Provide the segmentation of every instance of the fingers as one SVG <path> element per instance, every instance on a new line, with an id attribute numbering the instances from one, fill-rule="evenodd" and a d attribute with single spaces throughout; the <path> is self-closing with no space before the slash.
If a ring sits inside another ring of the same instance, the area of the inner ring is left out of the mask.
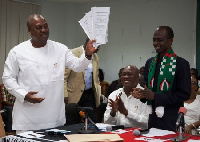
<path id="1" fill-rule="evenodd" d="M 40 103 L 46 98 L 35 98 L 35 103 Z"/>
<path id="2" fill-rule="evenodd" d="M 93 41 L 92 39 L 92 43 L 97 41 L 96 40 L 95 38 Z"/>
<path id="3" fill-rule="evenodd" d="M 183 131 L 187 134 L 191 134 L 191 132 L 192 131 L 188 130 Z"/>
<path id="4" fill-rule="evenodd" d="M 132 88 L 133 91 L 140 91 L 142 89 L 140 88 Z"/>
<path id="5" fill-rule="evenodd" d="M 89 46 L 93 47 L 93 43 L 97 41 L 95 40 L 88 40 L 90 41 L 86 44 Z"/>
<path id="6" fill-rule="evenodd" d="M 39 98 L 33 97 L 35 98 L 31 98 L 30 102 L 33 103 L 40 103 L 46 98 Z"/>
<path id="7" fill-rule="evenodd" d="M 131 93 L 132 96 L 137 99 L 141 99 L 145 97 L 141 94 L 141 89 L 139 88 L 133 88 L 134 91 Z"/>
<path id="8" fill-rule="evenodd" d="M 116 103 L 119 99 L 117 95 L 116 96 L 116 101 L 115 99 Z"/>
<path id="9" fill-rule="evenodd" d="M 39 93 L 37 92 L 28 92 L 28 93 L 25 97 L 24 99 L 29 102 L 32 103 L 40 103 L 46 98 L 42 97 L 35 97 L 35 94 Z"/>
<path id="10" fill-rule="evenodd" d="M 113 103 L 113 100 L 111 99 L 108 100 L 112 103 Z"/>
<path id="11" fill-rule="evenodd" d="M 34 95 L 38 93 L 39 92 L 28 92 L 29 95 Z"/>

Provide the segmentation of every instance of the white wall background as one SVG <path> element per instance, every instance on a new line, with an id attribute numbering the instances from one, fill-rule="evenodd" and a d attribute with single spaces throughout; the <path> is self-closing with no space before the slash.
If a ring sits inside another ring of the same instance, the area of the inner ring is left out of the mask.
<path id="1" fill-rule="evenodd" d="M 118 78 L 118 72 L 120 68 L 131 64 L 135 65 L 139 68 L 144 65 L 147 59 L 155 55 L 153 48 L 152 41 L 153 34 L 156 28 L 161 25 L 169 25 L 174 31 L 175 35 L 173 45 L 173 49 L 178 55 L 183 57 L 190 62 L 192 68 L 195 66 L 194 60 L 195 42 L 194 38 L 195 36 L 196 0 L 111 0 L 100 2 L 95 2 L 95 0 L 85 3 L 78 3 L 54 2 L 50 0 L 27 0 L 25 1 L 37 3 L 41 5 L 41 12 L 48 22 L 50 29 L 50 39 L 66 44 L 70 48 L 74 48 L 84 43 L 86 36 L 78 22 L 90 8 L 95 6 L 100 7 L 111 7 L 111 11 L 108 32 L 108 42 L 106 45 L 102 45 L 100 50 L 98 53 L 100 60 L 100 67 L 105 71 L 105 80 L 109 82 Z"/>

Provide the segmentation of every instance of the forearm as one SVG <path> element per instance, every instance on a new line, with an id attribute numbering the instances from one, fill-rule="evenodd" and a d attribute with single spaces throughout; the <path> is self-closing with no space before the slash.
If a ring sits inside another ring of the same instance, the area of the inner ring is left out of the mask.
<path id="1" fill-rule="evenodd" d="M 71 51 L 68 51 L 65 56 L 66 56 L 66 61 L 65 63 L 66 67 L 74 71 L 75 72 L 83 72 L 87 67 L 89 63 L 89 60 L 85 57 L 85 53 L 84 53 L 79 57 L 81 58 L 76 57 Z"/>
<path id="2" fill-rule="evenodd" d="M 25 95 L 29 92 L 25 91 L 22 87 L 21 88 L 17 81 L 17 76 L 16 74 L 18 73 L 14 72 L 18 69 L 11 69 L 13 68 L 8 65 L 10 64 L 5 64 L 4 72 L 3 75 L 2 79 L 5 87 L 7 88 L 8 92 L 16 97 L 16 99 L 18 99 L 22 104 L 24 101 L 24 99 Z"/>
<path id="3" fill-rule="evenodd" d="M 196 121 L 195 123 L 189 125 L 192 125 L 193 129 L 195 129 L 199 127 L 200 125 L 200 121 Z"/>
<path id="4" fill-rule="evenodd" d="M 116 124 L 117 120 L 116 119 L 116 114 L 115 117 L 112 117 L 110 114 L 111 110 L 106 110 L 106 112 L 104 114 L 104 123 L 109 124 Z"/>

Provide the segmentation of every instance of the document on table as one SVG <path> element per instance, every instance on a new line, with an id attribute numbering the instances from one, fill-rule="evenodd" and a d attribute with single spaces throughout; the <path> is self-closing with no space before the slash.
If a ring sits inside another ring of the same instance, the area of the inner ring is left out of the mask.
<path id="1" fill-rule="evenodd" d="M 69 135 L 65 135 L 65 136 L 68 140 L 70 142 L 96 142 L 103 141 L 107 142 L 106 141 L 110 142 L 115 141 L 121 142 L 124 140 L 117 134 L 73 134 Z"/>
<path id="2" fill-rule="evenodd" d="M 150 132 L 146 134 L 142 134 L 142 136 L 150 137 L 159 136 L 163 136 L 171 134 L 177 134 L 175 132 L 166 130 L 163 130 L 155 128 L 152 128 L 148 131 Z"/>
<path id="3" fill-rule="evenodd" d="M 84 31 L 90 40 L 92 40 L 96 39 L 96 44 L 95 42 L 94 47 L 97 47 L 102 44 L 106 44 L 108 41 L 108 37 L 107 39 L 108 33 L 108 26 L 110 11 L 110 7 L 93 7 L 90 9 L 92 10 L 85 14 L 85 15 L 79 22 Z"/>
<path id="4" fill-rule="evenodd" d="M 96 125 L 98 128 L 99 129 L 105 131 L 106 131 L 106 127 L 109 126 L 114 126 L 114 125 L 102 123 L 96 123 Z"/>

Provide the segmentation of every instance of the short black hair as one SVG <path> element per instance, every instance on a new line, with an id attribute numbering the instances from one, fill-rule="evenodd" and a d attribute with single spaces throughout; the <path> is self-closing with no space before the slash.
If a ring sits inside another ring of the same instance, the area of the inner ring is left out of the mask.
<path id="1" fill-rule="evenodd" d="M 195 75 L 195 76 L 199 81 L 198 70 L 195 68 L 191 68 L 190 70 L 194 71 Z"/>
<path id="2" fill-rule="evenodd" d="M 170 38 L 168 39 L 173 38 L 174 38 L 174 33 L 171 27 L 167 26 L 159 26 L 159 28 L 161 28 L 165 29 L 167 34 L 167 38 Z"/>

